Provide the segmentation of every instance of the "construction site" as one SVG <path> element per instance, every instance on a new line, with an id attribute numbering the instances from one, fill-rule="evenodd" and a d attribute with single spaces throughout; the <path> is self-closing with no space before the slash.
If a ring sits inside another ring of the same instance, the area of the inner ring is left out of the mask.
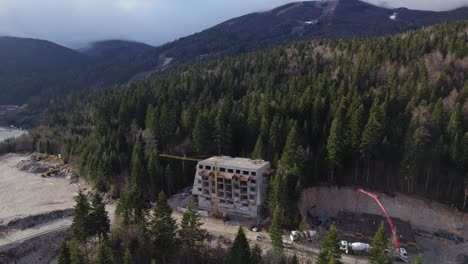
<path id="1" fill-rule="evenodd" d="M 395 206 L 394 202 L 401 199 L 392 196 L 392 202 L 387 195 L 372 193 L 362 189 L 346 188 L 340 191 L 332 188 L 333 192 L 323 192 L 318 196 L 311 197 L 305 189 L 301 199 L 301 214 L 306 215 L 311 230 L 305 231 L 285 230 L 283 242 L 286 248 L 294 250 L 309 248 L 319 249 L 319 244 L 329 226 L 334 223 L 339 234 L 340 246 L 343 253 L 351 258 L 354 264 L 369 251 L 372 239 L 380 224 L 384 223 L 386 233 L 389 238 L 389 254 L 394 260 L 406 262 L 411 261 L 426 248 L 439 247 L 438 243 L 443 243 L 448 248 L 454 245 L 449 257 L 441 255 L 443 260 L 448 263 L 460 255 L 455 248 L 465 248 L 463 236 L 466 232 L 465 215 L 449 216 L 447 211 L 443 211 L 445 222 L 440 224 L 437 220 L 422 221 L 410 213 L 406 213 L 406 207 L 411 211 L 411 203 L 406 201 L 406 206 Z M 262 213 L 262 206 L 264 202 L 271 168 L 269 162 L 262 160 L 253 160 L 245 158 L 234 158 L 226 156 L 215 156 L 205 159 L 199 159 L 167 155 L 160 155 L 164 157 L 197 162 L 192 189 L 188 188 L 178 197 L 172 199 L 173 207 L 180 212 L 187 204 L 190 196 L 197 202 L 200 215 L 205 216 L 207 221 L 212 217 L 224 220 L 224 225 L 242 225 L 246 226 L 260 237 L 268 237 L 267 228 L 261 225 L 268 221 Z M 206 226 L 208 231 L 220 229 L 211 226 L 214 222 Z M 428 236 L 420 237 L 423 232 L 431 234 L 432 241 L 428 240 Z M 436 213 L 429 210 L 423 214 L 431 215 Z M 453 232 L 442 231 L 442 227 Z M 391 206 L 388 212 L 385 206 Z M 413 229 L 414 222 L 418 228 Z M 447 225 L 455 227 L 451 230 Z M 418 230 L 432 230 L 420 232 Z M 305 244 L 301 242 L 310 242 Z"/>
<path id="2" fill-rule="evenodd" d="M 266 187 L 268 183 L 267 175 L 268 177 L 271 163 L 261 160 L 252 160 L 244 158 L 233 158 L 225 156 L 213 157 L 198 162 L 195 175 L 192 194 L 198 198 L 198 205 L 200 209 L 209 211 L 213 210 L 223 214 L 243 216 L 251 218 L 256 218 L 260 216 L 261 207 L 265 199 Z"/>
<path id="3" fill-rule="evenodd" d="M 283 230 L 283 243 L 287 254 L 298 256 L 302 263 L 312 263 L 320 250 L 320 244 L 331 224 L 335 224 L 339 235 L 342 263 L 368 263 L 367 255 L 373 237 L 380 224 L 384 223 L 388 239 L 389 252 L 395 260 L 411 262 L 422 252 L 424 263 L 448 263 L 459 264 L 468 259 L 468 244 L 462 239 L 468 235 L 468 217 L 466 213 L 455 211 L 449 207 L 423 198 L 398 194 L 391 196 L 381 193 L 348 187 L 315 186 L 302 191 L 299 207 L 302 216 L 307 216 L 309 230 L 304 231 L 292 230 Z M 206 242 L 216 248 L 221 247 L 227 250 L 235 239 L 238 225 L 246 227 L 246 236 L 250 242 L 259 245 L 266 254 L 272 250 L 268 231 L 268 227 L 271 220 L 262 207 L 265 200 L 271 169 L 269 161 L 217 156 L 204 159 L 165 155 L 160 156 L 193 162 L 194 173 L 193 184 L 170 198 L 169 203 L 174 210 L 174 216 L 179 222 L 186 207 L 193 198 L 198 204 L 198 213 L 202 218 L 204 234 L 207 238 Z M 0 257 L 15 256 L 27 261 L 47 252 L 38 246 L 48 239 L 62 239 L 69 235 L 69 228 L 71 221 L 70 211 L 74 203 L 73 198 L 76 194 L 77 176 L 58 163 L 56 157 L 43 158 L 36 156 L 7 155 L 2 157 L 3 165 L 1 174 L 4 198 L 9 202 L 0 208 L 0 225 L 5 234 L 0 236 Z M 38 242 L 27 244 L 35 248 L 36 255 L 29 254 L 21 241 L 33 241 L 34 238 Z M 54 254 L 47 254 L 40 257 L 45 264 Z M 41 199 L 28 199 L 24 197 L 41 197 Z M 44 215 L 45 219 L 39 219 L 36 215 Z M 24 191 L 18 192 L 18 187 Z"/>

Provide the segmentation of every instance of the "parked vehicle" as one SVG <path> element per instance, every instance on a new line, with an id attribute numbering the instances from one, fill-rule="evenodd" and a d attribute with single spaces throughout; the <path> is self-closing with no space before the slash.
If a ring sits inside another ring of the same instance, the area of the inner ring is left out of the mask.
<path id="1" fill-rule="evenodd" d="M 282 243 L 283 241 L 283 246 L 286 248 L 292 248 L 293 246 L 293 241 L 289 240 L 284 240 L 283 238 Z"/>
<path id="2" fill-rule="evenodd" d="M 316 235 L 316 231 L 312 230 L 308 230 L 304 231 L 293 231 L 291 232 L 290 237 L 291 241 L 295 242 L 302 241 L 309 241 L 313 239 Z"/>

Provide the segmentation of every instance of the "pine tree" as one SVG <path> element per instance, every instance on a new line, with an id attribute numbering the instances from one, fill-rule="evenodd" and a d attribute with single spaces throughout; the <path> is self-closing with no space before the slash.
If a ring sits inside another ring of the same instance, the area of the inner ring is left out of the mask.
<path id="1" fill-rule="evenodd" d="M 327 159 L 330 163 L 331 169 L 331 174 L 330 183 L 334 183 L 334 168 L 341 165 L 344 153 L 343 132 L 343 123 L 341 115 L 339 109 L 337 115 L 331 125 L 331 126 L 326 148 L 327 150 Z"/>
<path id="2" fill-rule="evenodd" d="M 268 198 L 267 205 L 270 210 L 270 212 L 273 212 L 278 205 L 282 210 L 285 205 L 285 198 L 286 194 L 285 187 L 285 181 L 284 177 L 280 174 L 276 174 L 275 176 L 274 174 L 271 184 L 267 187 L 269 188 L 268 193 Z"/>
<path id="3" fill-rule="evenodd" d="M 422 257 L 422 256 L 420 253 L 413 262 L 413 264 L 423 264 Z"/>
<path id="4" fill-rule="evenodd" d="M 389 262 L 389 259 L 386 251 L 387 249 L 387 238 L 385 234 L 385 230 L 383 222 L 382 222 L 379 227 L 376 233 L 375 234 L 371 244 L 371 248 L 368 255 L 369 259 L 369 263 L 374 264 L 385 264 Z"/>
<path id="5" fill-rule="evenodd" d="M 157 129 L 157 125 L 156 112 L 154 106 L 151 104 L 149 104 L 146 111 L 145 120 L 145 129 L 152 131 L 154 133 L 156 133 Z"/>
<path id="6" fill-rule="evenodd" d="M 307 217 L 305 216 L 303 216 L 299 225 L 298 230 L 301 231 L 305 231 L 309 230 L 309 225 L 307 221 Z"/>
<path id="7" fill-rule="evenodd" d="M 167 202 L 167 198 L 165 194 L 161 191 L 157 200 L 155 209 L 150 217 L 148 225 L 148 236 L 153 246 L 153 250 L 155 255 L 159 261 L 159 263 L 168 263 L 170 258 L 173 254 L 176 244 L 176 228 L 177 228 L 175 219 L 172 218 L 172 210 Z"/>
<path id="8" fill-rule="evenodd" d="M 58 261 L 58 264 L 70 264 L 71 262 L 70 254 L 70 250 L 67 240 L 63 241 L 61 246 L 59 250 L 57 261 Z"/>
<path id="9" fill-rule="evenodd" d="M 117 204 L 116 209 L 116 215 L 118 216 L 123 227 L 127 227 L 130 223 L 131 217 L 131 207 L 130 209 L 131 203 L 131 193 L 128 189 L 128 187 L 125 187 L 120 193 L 120 198 Z"/>
<path id="10" fill-rule="evenodd" d="M 299 262 L 296 254 L 295 253 L 291 261 L 291 264 L 299 264 Z"/>
<path id="11" fill-rule="evenodd" d="M 340 263 L 339 260 L 341 257 L 341 253 L 339 248 L 338 239 L 336 228 L 334 224 L 333 223 L 327 233 L 325 238 L 321 245 L 321 249 L 319 254 L 318 257 L 318 264 L 329 264 L 332 258 L 336 263 Z"/>
<path id="12" fill-rule="evenodd" d="M 196 152 L 200 154 L 203 154 L 205 149 L 209 142 L 209 133 L 210 135 L 205 119 L 206 117 L 201 113 L 199 113 L 195 121 L 195 125 L 193 129 L 192 135 L 193 145 Z"/>
<path id="13" fill-rule="evenodd" d="M 96 192 L 93 197 L 92 204 L 92 208 L 90 214 L 90 218 L 92 225 L 92 231 L 93 235 L 97 235 L 100 242 L 102 238 L 106 240 L 108 236 L 108 232 L 110 231 L 110 221 L 102 199 L 98 192 Z"/>
<path id="14" fill-rule="evenodd" d="M 143 220 L 143 212 L 145 208 L 144 203 L 146 196 L 145 190 L 147 189 L 148 183 L 146 175 L 146 170 L 144 166 L 143 158 L 143 154 L 140 140 L 138 139 L 135 143 L 132 153 L 131 168 L 131 181 L 130 200 L 129 207 L 132 213 L 131 215 L 131 219 L 134 223 L 138 223 Z"/>
<path id="15" fill-rule="evenodd" d="M 69 243 L 69 247 L 71 264 L 84 264 L 85 262 L 83 254 L 81 250 L 79 241 L 75 239 L 71 239 Z"/>
<path id="16" fill-rule="evenodd" d="M 366 158 L 367 162 L 367 176 L 366 183 L 370 182 L 369 181 L 370 173 L 370 162 L 376 154 L 378 147 L 382 141 L 382 137 L 384 130 L 384 117 L 382 109 L 378 104 L 378 100 L 376 97 L 371 108 L 368 120 L 364 128 L 361 141 L 360 150 L 362 157 Z"/>
<path id="17" fill-rule="evenodd" d="M 190 253 L 198 254 L 203 241 L 203 238 L 200 233 L 200 227 L 202 224 L 200 218 L 197 214 L 196 205 L 193 199 L 188 206 L 187 206 L 182 218 L 180 225 L 179 234 L 179 238 L 181 242 L 183 248 Z"/>
<path id="18" fill-rule="evenodd" d="M 274 210 L 272 222 L 269 229 L 269 233 L 272 246 L 274 251 L 280 256 L 283 251 L 282 233 L 281 222 L 281 218 L 280 220 L 281 214 L 281 210 L 279 206 L 276 206 L 275 210 Z"/>
<path id="19" fill-rule="evenodd" d="M 149 179 L 150 183 L 150 188 L 151 200 L 153 201 L 157 198 L 155 197 L 161 190 L 163 181 L 162 180 L 160 171 L 157 150 L 149 155 L 148 164 L 147 166 Z"/>
<path id="20" fill-rule="evenodd" d="M 441 130 L 446 119 L 445 114 L 442 98 L 439 98 L 439 99 L 435 105 L 434 109 L 432 113 L 432 118 L 438 130 Z"/>
<path id="21" fill-rule="evenodd" d="M 89 216 L 90 210 L 90 206 L 87 199 L 81 190 L 79 190 L 78 196 L 75 198 L 76 204 L 74 208 L 72 225 L 71 225 L 73 236 L 80 241 L 85 241 L 90 234 L 90 220 Z"/>
<path id="22" fill-rule="evenodd" d="M 264 146 L 263 141 L 261 135 L 259 135 L 253 151 L 252 154 L 252 159 L 262 159 L 264 156 Z"/>
<path id="23" fill-rule="evenodd" d="M 285 147 L 284 147 L 280 162 L 281 166 L 284 170 L 288 170 L 294 167 L 298 160 L 298 153 L 297 155 L 298 147 L 298 142 L 297 125 L 295 124 L 289 133 L 287 138 Z"/>
<path id="24" fill-rule="evenodd" d="M 97 264 L 110 264 L 114 263 L 113 260 L 112 253 L 109 247 L 104 244 L 105 243 L 101 243 L 98 245 L 95 262 Z"/>
<path id="25" fill-rule="evenodd" d="M 143 154 L 140 140 L 139 139 L 135 142 L 132 153 L 131 166 L 131 186 L 136 189 L 140 192 L 143 192 L 146 188 L 148 182 L 146 180 L 146 170 L 144 166 L 143 157 L 142 153 Z M 143 195 L 144 193 L 140 194 Z"/>
<path id="26" fill-rule="evenodd" d="M 233 264 L 246 264 L 253 263 L 252 261 L 251 263 L 251 258 L 250 247 L 246 237 L 243 229 L 242 226 L 239 226 L 238 232 L 233 244 L 230 250 L 230 254 L 228 263 Z"/>
<path id="27" fill-rule="evenodd" d="M 256 245 L 252 247 L 251 252 L 251 263 L 254 264 L 259 264 L 263 263 L 262 252 L 262 251 L 261 247 L 257 244 L 254 244 Z"/>
<path id="28" fill-rule="evenodd" d="M 462 109 L 460 103 L 458 103 L 451 112 L 449 121 L 447 127 L 447 132 L 450 137 L 450 156 L 452 160 L 456 163 L 460 163 L 462 161 L 463 149 L 462 151 L 463 142 L 462 142 L 464 134 L 463 131 L 463 118 Z"/>
<path id="29" fill-rule="evenodd" d="M 130 250 L 127 248 L 126 248 L 123 258 L 122 263 L 125 264 L 132 264 L 134 263 Z"/>
<path id="30" fill-rule="evenodd" d="M 338 264 L 338 263 L 333 256 L 331 256 L 329 261 L 328 264 Z"/>

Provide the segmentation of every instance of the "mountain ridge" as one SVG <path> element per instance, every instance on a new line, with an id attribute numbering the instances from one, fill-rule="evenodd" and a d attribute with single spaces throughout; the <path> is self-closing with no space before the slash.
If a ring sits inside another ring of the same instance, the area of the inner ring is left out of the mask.
<path id="1" fill-rule="evenodd" d="M 2 76 L 5 83 L 0 103 L 13 103 L 24 102 L 32 96 L 63 94 L 74 89 L 84 89 L 111 85 L 144 79 L 156 73 L 162 72 L 181 64 L 189 64 L 224 56 L 230 56 L 252 51 L 274 47 L 296 41 L 329 38 L 361 38 L 393 34 L 441 22 L 468 18 L 468 6 L 450 11 L 421 11 L 402 8 L 391 9 L 377 6 L 357 0 L 345 1 L 319 1 L 295 2 L 280 6 L 264 12 L 256 12 L 230 19 L 202 31 L 156 47 L 152 47 L 146 44 L 122 40 L 98 41 L 87 50 L 80 50 L 82 57 L 70 61 L 65 69 L 60 68 L 58 72 L 61 76 L 29 77 L 27 82 L 18 82 L 18 78 L 23 78 L 27 71 L 19 68 L 15 78 L 8 79 L 7 75 Z"/>

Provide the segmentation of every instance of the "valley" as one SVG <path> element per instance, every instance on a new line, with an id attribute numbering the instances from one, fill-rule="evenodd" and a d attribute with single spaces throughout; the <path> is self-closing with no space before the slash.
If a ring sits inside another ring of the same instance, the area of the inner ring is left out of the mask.
<path id="1" fill-rule="evenodd" d="M 467 264 L 468 256 L 468 6 L 464 3 L 436 8 L 436 3 L 426 2 L 420 11 L 381 2 L 342 0 L 283 2 L 260 9 L 250 9 L 256 0 L 243 3 L 250 13 L 238 12 L 236 3 L 186 2 L 177 4 L 177 12 L 166 2 L 136 1 L 97 1 L 51 2 L 43 7 L 34 2 L 27 5 L 43 11 L 39 16 L 12 0 L 1 4 L 0 23 L 0 126 L 0 263 L 13 264 L 266 264 L 440 264 Z M 202 25 L 202 30 L 181 38 L 179 32 Z M 244 15 L 230 18 L 222 10 Z M 153 23 L 166 15 L 165 23 Z M 151 46 L 139 40 L 155 40 Z M 62 7 L 63 14 L 51 14 Z"/>

